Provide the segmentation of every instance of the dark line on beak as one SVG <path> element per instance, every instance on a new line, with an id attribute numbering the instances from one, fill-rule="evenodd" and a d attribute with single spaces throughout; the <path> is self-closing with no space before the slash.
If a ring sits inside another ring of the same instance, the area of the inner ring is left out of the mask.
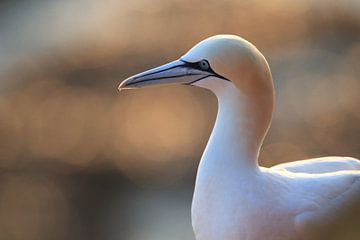
<path id="1" fill-rule="evenodd" d="M 211 76 L 217 76 L 215 75 L 207 75 L 198 79 L 188 83 L 183 83 L 186 85 L 190 85 L 194 83 L 204 79 Z"/>
<path id="2" fill-rule="evenodd" d="M 154 78 L 150 78 L 142 80 L 136 81 L 137 82 L 132 82 L 125 86 L 130 86 L 134 84 L 150 81 L 155 80 L 167 79 L 174 78 L 184 77 L 187 76 L 201 75 L 203 74 L 181 74 L 183 75 L 170 76 L 158 77 Z"/>
<path id="3" fill-rule="evenodd" d="M 198 69 L 198 70 L 206 72 L 210 74 L 210 75 L 207 76 L 215 76 L 224 80 L 229 81 L 230 81 L 230 80 L 226 78 L 221 75 L 220 75 L 213 70 L 209 64 L 209 69 L 207 70 L 205 70 L 200 67 L 199 68 L 198 62 L 188 62 L 184 60 L 180 59 L 180 61 L 184 62 L 184 65 L 194 69 Z"/>
<path id="4" fill-rule="evenodd" d="M 217 75 L 211 74 L 213 75 L 207 75 L 198 79 L 188 83 L 184 83 L 184 85 L 192 85 L 194 83 L 204 79 L 208 77 L 214 76 L 215 77 L 222 79 L 226 81 L 231 81 L 227 79 L 220 76 L 216 74 Z"/>
<path id="5" fill-rule="evenodd" d="M 186 63 L 177 65 L 164 69 L 159 70 L 155 72 L 153 72 L 139 76 L 140 77 L 134 77 L 134 79 L 137 79 L 138 78 L 147 76 L 162 72 L 167 71 L 171 69 L 178 68 L 176 67 L 181 67 L 186 65 Z"/>

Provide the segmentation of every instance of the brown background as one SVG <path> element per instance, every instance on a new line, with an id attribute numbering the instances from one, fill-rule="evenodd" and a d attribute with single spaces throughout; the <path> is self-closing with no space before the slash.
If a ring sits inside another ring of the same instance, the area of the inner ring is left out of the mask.
<path id="1" fill-rule="evenodd" d="M 261 165 L 266 166 L 305 158 L 332 155 L 360 157 L 360 93 L 360 4 L 357 0 L 333 1 L 222 1 L 117 1 L 113 0 L 13 1 L 0 1 L 0 240 L 99 239 L 150 240 L 193 239 L 190 217 L 190 204 L 197 165 L 211 130 L 216 114 L 216 98 L 205 90 L 183 86 L 176 86 L 117 92 L 117 85 L 128 76 L 178 58 L 197 42 L 211 35 L 222 33 L 237 34 L 251 41 L 263 52 L 271 66 L 276 90 L 276 108 L 272 126 L 264 144 L 260 158 Z"/>

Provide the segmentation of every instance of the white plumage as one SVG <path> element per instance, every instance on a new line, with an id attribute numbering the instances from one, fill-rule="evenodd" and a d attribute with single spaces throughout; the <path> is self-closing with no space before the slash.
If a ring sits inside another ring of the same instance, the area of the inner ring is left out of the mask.
<path id="1" fill-rule="evenodd" d="M 192 85 L 208 89 L 216 95 L 218 100 L 218 113 L 214 128 L 199 165 L 192 206 L 192 223 L 197 240 L 254 240 L 309 239 L 316 238 L 316 233 L 336 220 L 336 215 L 342 210 L 350 208 L 360 193 L 360 161 L 353 158 L 329 157 L 312 159 L 282 164 L 269 168 L 260 167 L 257 160 L 259 151 L 270 124 L 273 110 L 274 96 L 273 84 L 269 67 L 263 55 L 249 42 L 239 37 L 231 35 L 219 35 L 206 39 L 199 43 L 178 60 L 162 66 L 131 77 L 121 83 L 119 89 L 135 88 L 161 84 L 183 84 Z"/>

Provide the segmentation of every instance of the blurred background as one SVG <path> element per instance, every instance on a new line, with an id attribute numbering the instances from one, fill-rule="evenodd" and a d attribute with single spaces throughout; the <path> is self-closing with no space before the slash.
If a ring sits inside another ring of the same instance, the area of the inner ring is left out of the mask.
<path id="1" fill-rule="evenodd" d="M 260 1 L 203 1 L 157 0 L 153 1 L 79 0 L 5 0 L 0 3 L 0 240 L 60 240 L 65 239 L 144 240 L 193 239 L 190 216 L 190 205 L 197 166 L 215 120 L 217 107 L 215 98 L 209 91 L 183 86 L 160 87 L 135 91 L 117 92 L 117 85 L 128 76 L 178 58 L 197 42 L 214 34 L 226 33 L 237 34 L 251 41 L 263 52 L 271 66 L 276 90 L 276 108 L 272 125 L 261 152 L 260 165 L 267 166 L 305 158 L 333 155 L 360 157 L 360 2 L 356 0 Z"/>

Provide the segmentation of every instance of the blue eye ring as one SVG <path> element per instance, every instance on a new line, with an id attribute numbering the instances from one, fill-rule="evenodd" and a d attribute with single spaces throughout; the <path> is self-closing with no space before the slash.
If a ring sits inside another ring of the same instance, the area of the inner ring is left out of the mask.
<path id="1" fill-rule="evenodd" d="M 207 60 L 203 60 L 199 61 L 199 67 L 203 70 L 209 70 L 210 68 L 210 66 Z"/>

